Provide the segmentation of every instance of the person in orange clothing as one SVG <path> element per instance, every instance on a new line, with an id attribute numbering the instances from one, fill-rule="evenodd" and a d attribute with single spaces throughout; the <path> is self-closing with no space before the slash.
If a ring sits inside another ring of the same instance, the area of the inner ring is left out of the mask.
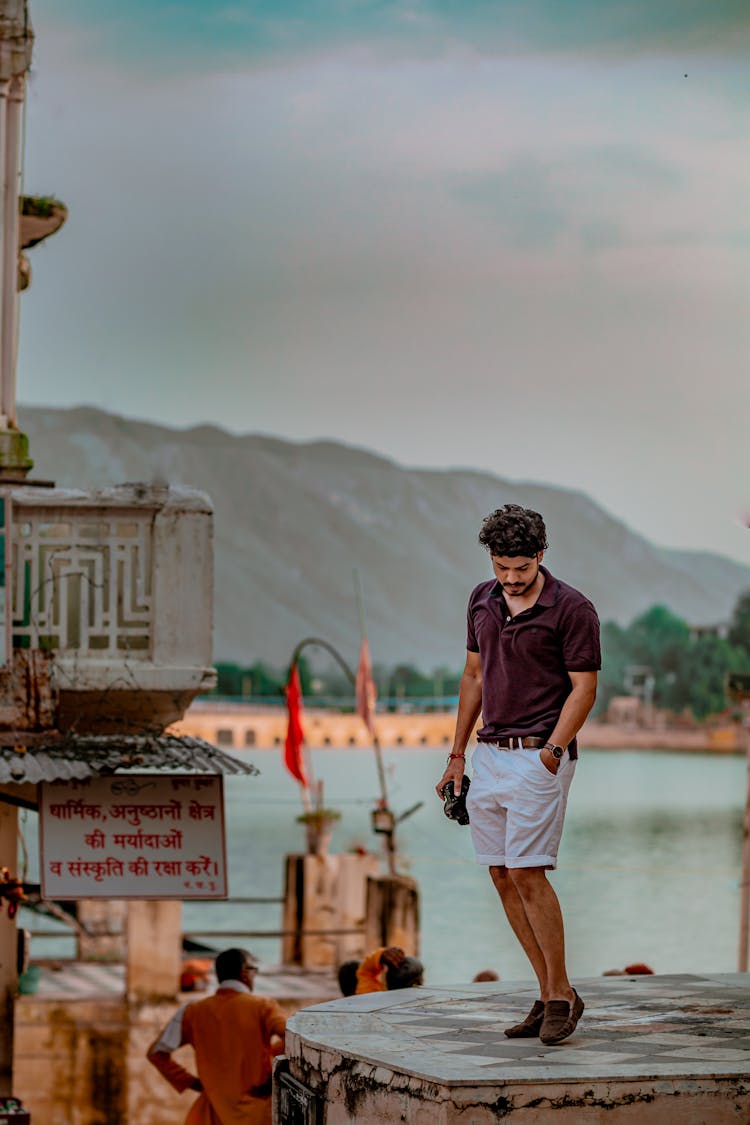
<path id="1" fill-rule="evenodd" d="M 360 964 L 356 974 L 357 981 L 356 994 L 360 995 L 380 991 L 392 990 L 421 985 L 424 971 L 422 964 L 417 958 L 407 957 L 401 947 L 380 947 L 365 957 Z"/>
<path id="2" fill-rule="evenodd" d="M 148 1059 L 177 1091 L 196 1090 L 200 1095 L 188 1112 L 185 1125 L 271 1125 L 271 1063 L 273 1056 L 283 1051 L 286 1017 L 280 1007 L 273 999 L 252 995 L 257 963 L 248 951 L 235 948 L 220 953 L 214 962 L 219 987 L 213 995 L 180 1008 L 147 1051 Z M 171 1053 L 187 1043 L 193 1046 L 197 1068 L 197 1076 L 172 1059 Z"/>

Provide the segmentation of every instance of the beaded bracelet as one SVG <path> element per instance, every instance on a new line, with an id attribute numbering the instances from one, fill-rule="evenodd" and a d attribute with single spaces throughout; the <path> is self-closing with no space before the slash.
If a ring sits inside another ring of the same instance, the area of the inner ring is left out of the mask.
<path id="1" fill-rule="evenodd" d="M 458 754 L 450 753 L 447 760 L 450 762 L 453 759 L 460 759 L 464 760 L 466 755 L 462 753 Z"/>

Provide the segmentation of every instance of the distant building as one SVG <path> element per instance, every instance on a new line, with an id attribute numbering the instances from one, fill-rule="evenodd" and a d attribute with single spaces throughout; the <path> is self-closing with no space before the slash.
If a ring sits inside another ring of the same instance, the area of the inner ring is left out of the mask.
<path id="1" fill-rule="evenodd" d="M 722 639 L 726 639 L 731 625 L 727 622 L 702 625 L 690 625 L 690 638 L 696 640 L 706 637 L 714 636 Z"/>
<path id="2" fill-rule="evenodd" d="M 628 727 L 638 727 L 644 724 L 644 705 L 641 698 L 631 695 L 621 695 L 612 698 L 606 710 L 606 721 L 613 725 Z"/>

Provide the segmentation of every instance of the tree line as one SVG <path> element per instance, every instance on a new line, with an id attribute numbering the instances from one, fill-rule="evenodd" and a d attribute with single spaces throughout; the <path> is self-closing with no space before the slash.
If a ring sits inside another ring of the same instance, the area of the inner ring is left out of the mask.
<path id="1" fill-rule="evenodd" d="M 666 607 L 657 604 L 625 626 L 609 621 L 602 627 L 602 667 L 595 713 L 602 714 L 614 696 L 637 694 L 659 707 L 679 713 L 689 709 L 697 719 L 726 710 L 726 678 L 733 673 L 750 674 L 750 590 L 739 597 L 726 629 L 694 628 Z M 458 695 L 461 670 L 440 666 L 427 673 L 406 662 L 394 666 L 374 665 L 373 674 L 379 699 L 395 702 L 414 700 L 443 700 Z M 283 697 L 288 670 L 257 661 L 247 666 L 229 662 L 217 662 L 218 681 L 213 695 L 278 700 Z M 313 667 L 304 655 L 298 662 L 303 694 L 312 704 L 316 699 L 351 705 L 354 687 L 338 668 Z"/>
<path id="2" fill-rule="evenodd" d="M 407 662 L 392 667 L 380 664 L 373 665 L 373 677 L 379 699 L 405 700 L 453 697 L 458 695 L 461 671 L 439 666 L 426 674 Z M 288 676 L 288 668 L 280 669 L 260 660 L 246 667 L 235 662 L 216 662 L 217 685 L 212 694 L 224 697 L 237 697 L 276 700 L 284 695 L 284 689 Z M 343 705 L 352 702 L 354 690 L 352 683 L 337 667 L 321 668 L 311 666 L 310 662 L 303 654 L 298 662 L 302 691 L 306 699 L 340 700 Z"/>
<path id="3" fill-rule="evenodd" d="M 691 628 L 685 621 L 663 605 L 654 606 L 625 628 L 609 621 L 602 629 L 603 664 L 599 682 L 597 713 L 604 711 L 615 695 L 637 694 L 650 700 L 656 707 L 679 713 L 688 710 L 698 719 L 724 711 L 727 707 L 726 684 L 729 675 L 735 673 L 750 674 L 750 591 L 740 596 L 727 629 Z"/>

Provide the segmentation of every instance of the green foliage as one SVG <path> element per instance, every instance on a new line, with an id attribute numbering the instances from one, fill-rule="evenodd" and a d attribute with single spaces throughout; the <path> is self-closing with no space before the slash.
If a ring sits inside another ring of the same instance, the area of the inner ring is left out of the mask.
<path id="1" fill-rule="evenodd" d="M 243 694 L 241 686 L 242 680 L 242 670 L 239 665 L 233 663 L 217 662 L 215 666 L 217 674 L 217 683 L 213 693 L 223 696 L 239 696 Z"/>
<path id="2" fill-rule="evenodd" d="M 288 678 L 288 670 L 275 669 L 263 662 L 257 662 L 250 666 L 242 666 L 236 663 L 226 662 L 217 662 L 215 666 L 217 673 L 217 685 L 213 693 L 220 696 L 244 698 L 249 697 L 269 698 L 276 701 L 284 695 L 284 687 Z M 298 664 L 303 695 L 310 695 L 312 691 L 312 676 L 309 664 L 305 657 L 301 655 Z"/>
<path id="3" fill-rule="evenodd" d="M 399 664 L 393 670 L 390 677 L 390 695 L 398 697 L 416 697 L 430 695 L 433 691 L 433 681 L 421 673 L 413 665 Z"/>
<path id="4" fill-rule="evenodd" d="M 730 644 L 750 655 L 750 591 L 746 591 L 738 600 L 734 609 L 727 638 Z"/>
<path id="5" fill-rule="evenodd" d="M 221 663 L 216 663 L 217 679 L 216 695 L 235 697 L 257 696 L 278 698 L 283 692 L 283 681 L 280 673 L 260 662 L 246 668 L 235 663 Z"/>
<path id="6" fill-rule="evenodd" d="M 55 208 L 61 206 L 60 201 L 53 195 L 47 196 L 23 196 L 21 200 L 21 214 L 35 216 L 46 218 L 51 215 Z"/>
<path id="7" fill-rule="evenodd" d="M 695 715 L 700 718 L 723 710 L 727 705 L 725 687 L 727 674 L 731 672 L 750 672 L 750 654 L 745 650 L 733 646 L 728 639 L 710 635 L 698 637 L 692 648 L 686 671 L 686 700 Z"/>
<path id="8" fill-rule="evenodd" d="M 429 673 L 421 673 L 414 665 L 402 664 L 392 668 L 376 664 L 373 669 L 373 676 L 379 698 L 413 699 L 458 694 L 461 671 L 440 667 Z M 267 698 L 276 702 L 283 695 L 289 669 L 277 669 L 259 661 L 250 666 L 243 666 L 235 662 L 216 662 L 217 685 L 213 693 L 223 697 L 252 698 Z M 335 663 L 326 669 L 313 671 L 307 658 L 303 654 L 298 661 L 303 696 L 312 702 L 316 697 L 339 700 L 344 708 L 352 708 L 354 696 L 354 685 Z"/>
<path id="9" fill-rule="evenodd" d="M 609 621 L 602 629 L 603 664 L 597 703 L 597 712 L 604 710 L 614 695 L 633 693 L 635 682 L 640 682 L 641 695 L 650 687 L 652 701 L 656 706 L 677 712 L 690 709 L 698 719 L 720 712 L 726 708 L 725 684 L 728 673 L 750 671 L 750 593 L 741 597 L 734 614 L 732 627 L 726 639 L 714 632 L 692 631 L 687 624 L 664 606 L 654 606 L 625 629 Z"/>

